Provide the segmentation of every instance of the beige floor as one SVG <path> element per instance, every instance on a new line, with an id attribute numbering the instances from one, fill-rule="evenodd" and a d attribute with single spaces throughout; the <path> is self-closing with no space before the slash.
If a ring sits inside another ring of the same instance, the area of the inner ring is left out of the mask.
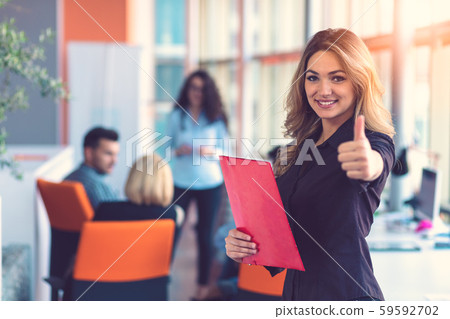
<path id="1" fill-rule="evenodd" d="M 169 300 L 180 301 L 190 300 L 194 295 L 196 286 L 197 270 L 196 264 L 197 262 L 197 251 L 194 228 L 196 221 L 196 215 L 191 211 L 183 227 L 180 239 L 179 238 L 178 246 L 175 252 L 175 256 L 171 271 L 171 281 L 169 285 Z"/>
<path id="2" fill-rule="evenodd" d="M 196 290 L 197 268 L 197 247 L 195 230 L 195 226 L 197 221 L 196 208 L 195 204 L 192 204 L 189 209 L 185 223 L 183 227 L 175 253 L 175 257 L 172 265 L 171 274 L 171 281 L 169 284 L 169 300 L 176 301 L 189 301 L 194 295 Z M 222 267 L 220 262 L 215 259 L 212 263 L 210 282 L 215 283 L 219 277 Z M 217 218 L 215 229 L 222 224 L 224 217 L 224 213 L 227 208 L 227 202 L 223 200 L 221 209 Z"/>

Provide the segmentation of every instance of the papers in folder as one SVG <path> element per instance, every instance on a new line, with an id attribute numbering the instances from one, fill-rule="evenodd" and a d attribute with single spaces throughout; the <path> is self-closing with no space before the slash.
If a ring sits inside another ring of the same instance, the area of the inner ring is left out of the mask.
<path id="1" fill-rule="evenodd" d="M 244 258 L 243 262 L 249 264 L 280 267 L 301 270 L 305 270 L 285 213 L 270 163 L 265 161 L 254 160 L 224 156 L 220 156 L 220 162 L 234 219 L 238 230 L 250 235 L 258 247 L 258 253 L 252 256 Z"/>

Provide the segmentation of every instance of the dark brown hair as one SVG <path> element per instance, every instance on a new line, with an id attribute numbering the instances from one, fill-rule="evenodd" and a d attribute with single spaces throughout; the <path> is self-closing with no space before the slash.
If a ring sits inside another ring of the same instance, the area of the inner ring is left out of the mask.
<path id="1" fill-rule="evenodd" d="M 224 107 L 218 90 L 216 85 L 214 81 L 211 77 L 206 71 L 202 70 L 197 70 L 189 75 L 185 80 L 177 100 L 177 104 L 174 105 L 174 108 L 180 108 L 180 104 L 184 109 L 189 109 L 189 105 L 188 92 L 190 84 L 193 78 L 198 77 L 203 81 L 203 93 L 202 108 L 205 112 L 206 116 L 211 123 L 218 120 L 222 120 L 227 127 L 228 123 L 228 119 L 224 111 Z M 184 116 L 185 114 L 183 111 L 182 113 Z"/>

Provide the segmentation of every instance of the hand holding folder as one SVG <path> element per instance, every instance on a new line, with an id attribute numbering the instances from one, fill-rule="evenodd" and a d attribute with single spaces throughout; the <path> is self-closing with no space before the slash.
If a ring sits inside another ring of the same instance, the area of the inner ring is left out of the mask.
<path id="1" fill-rule="evenodd" d="M 233 237 L 227 243 L 244 255 L 242 262 L 257 265 L 271 266 L 301 270 L 305 270 L 282 204 L 271 166 L 269 162 L 224 156 L 220 156 L 220 162 L 233 215 L 238 231 L 245 233 L 251 237 L 251 243 L 244 238 Z M 252 242 L 257 245 L 257 252 L 253 255 Z M 234 235 L 240 237 L 241 233 L 234 231 Z"/>

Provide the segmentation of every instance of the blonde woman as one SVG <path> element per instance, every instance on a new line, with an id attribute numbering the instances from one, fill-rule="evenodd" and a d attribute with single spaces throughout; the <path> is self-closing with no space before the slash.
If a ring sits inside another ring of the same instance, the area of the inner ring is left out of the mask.
<path id="1" fill-rule="evenodd" d="M 383 294 L 375 278 L 366 238 L 369 233 L 373 219 L 373 214 L 379 204 L 381 194 L 394 161 L 395 154 L 393 140 L 394 130 L 390 114 L 384 107 L 381 99 L 383 91 L 370 54 L 363 41 L 350 31 L 342 29 L 328 29 L 319 32 L 308 42 L 294 76 L 286 104 L 287 116 L 285 123 L 286 135 L 295 139 L 294 143 L 280 151 L 275 166 L 279 190 L 289 222 L 306 270 L 300 271 L 288 269 L 283 292 L 283 300 L 384 300 Z M 242 258 L 257 253 L 258 248 L 249 235 L 234 229 L 230 231 L 226 241 L 227 256 L 241 263 Z M 267 267 L 273 276 L 282 269 Z"/>
<path id="2" fill-rule="evenodd" d="M 125 193 L 129 201 L 117 202 L 102 202 L 96 211 L 94 220 L 133 220 L 167 218 L 173 219 L 179 227 L 184 219 L 184 212 L 180 207 L 175 205 L 168 207 L 172 203 L 174 188 L 172 174 L 170 166 L 165 164 L 158 154 L 153 154 L 153 157 L 145 156 L 138 159 L 134 164 L 129 173 L 125 188 Z"/>

